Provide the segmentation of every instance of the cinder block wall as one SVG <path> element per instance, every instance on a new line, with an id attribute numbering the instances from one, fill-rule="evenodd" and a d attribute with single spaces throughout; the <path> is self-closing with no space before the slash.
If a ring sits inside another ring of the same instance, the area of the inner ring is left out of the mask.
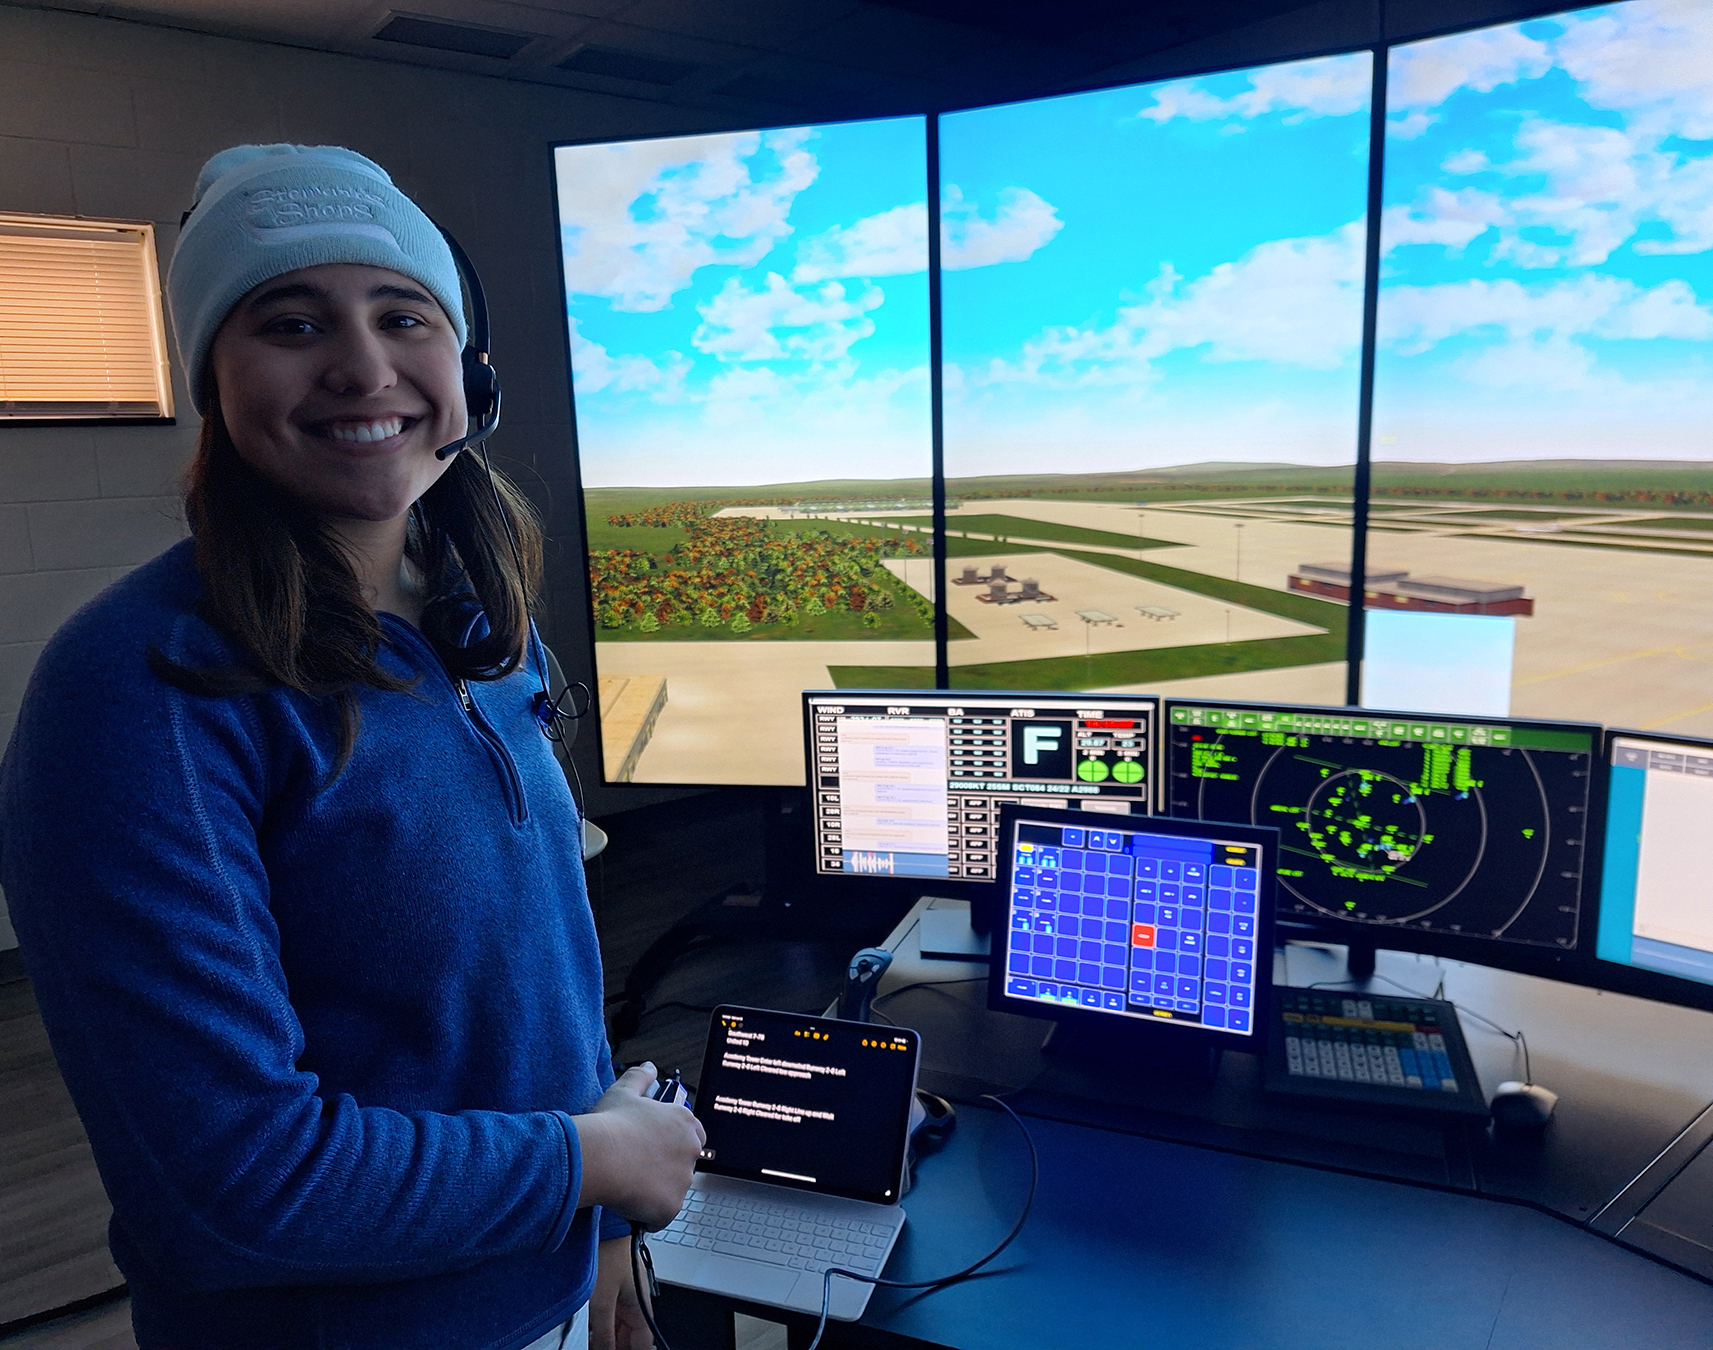
<path id="1" fill-rule="evenodd" d="M 494 318 L 495 362 L 505 381 L 505 423 L 493 443 L 496 460 L 530 492 L 548 524 L 549 569 L 544 631 L 571 678 L 590 679 L 578 511 L 554 224 L 550 143 L 697 130 L 685 110 L 658 104 L 182 32 L 113 19 L 0 6 L 0 210 L 153 220 L 163 275 L 199 166 L 218 149 L 250 140 L 345 144 L 370 156 L 461 239 L 481 270 Z M 177 481 L 195 446 L 197 421 L 176 369 L 177 427 L 31 429 L 0 426 L 0 745 L 9 738 L 26 680 L 48 637 L 80 604 L 184 535 Z M 581 765 L 594 815 L 674 794 L 602 789 L 588 736 Z M 0 950 L 16 946 L 0 897 Z"/>

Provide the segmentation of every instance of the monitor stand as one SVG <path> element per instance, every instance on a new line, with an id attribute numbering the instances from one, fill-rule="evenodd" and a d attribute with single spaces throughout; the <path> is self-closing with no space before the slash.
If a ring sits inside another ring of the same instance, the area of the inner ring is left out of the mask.
<path id="1" fill-rule="evenodd" d="M 977 931 L 973 925 L 972 907 L 968 902 L 925 896 L 917 903 L 928 902 L 918 915 L 917 938 L 921 956 L 928 959 L 944 959 L 968 962 L 985 961 L 990 953 L 990 934 Z"/>
<path id="2" fill-rule="evenodd" d="M 1122 1025 L 1109 1026 L 1082 1022 L 1055 1022 L 1040 1052 L 1050 1064 L 1057 1063 L 1068 1069 L 1098 1068 L 1109 1074 L 1132 1076 L 1140 1074 L 1212 1081 L 1218 1074 L 1222 1052 L 1219 1048 L 1200 1044 L 1177 1044 L 1168 1039 L 1170 1032 L 1141 1033 Z"/>
<path id="3" fill-rule="evenodd" d="M 1376 971 L 1377 945 L 1372 941 L 1353 940 L 1348 943 L 1346 960 L 1347 972 L 1352 981 L 1370 979 Z"/>

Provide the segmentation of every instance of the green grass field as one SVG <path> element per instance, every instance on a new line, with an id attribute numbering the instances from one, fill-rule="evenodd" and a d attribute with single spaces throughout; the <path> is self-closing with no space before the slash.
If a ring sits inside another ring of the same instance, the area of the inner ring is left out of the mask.
<path id="1" fill-rule="evenodd" d="M 1028 539 L 1130 548 L 1157 548 L 1182 546 L 1174 542 L 1000 514 L 968 514 L 958 511 L 947 514 L 947 532 L 973 532 L 998 535 L 1008 540 L 1020 536 Z M 926 528 L 932 524 L 931 516 L 898 518 L 908 523 Z"/>

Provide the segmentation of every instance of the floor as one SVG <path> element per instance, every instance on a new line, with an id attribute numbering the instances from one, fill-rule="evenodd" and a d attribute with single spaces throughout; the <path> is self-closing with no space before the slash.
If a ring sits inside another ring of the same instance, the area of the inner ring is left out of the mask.
<path id="1" fill-rule="evenodd" d="M 0 1327 L 99 1294 L 121 1283 L 104 1245 L 107 1205 L 81 1129 L 54 1065 L 28 983 L 19 981 L 0 986 Z M 772 794 L 747 789 L 727 789 L 601 819 L 612 843 L 589 866 L 590 893 L 602 942 L 609 999 L 650 943 L 711 896 L 765 882 L 764 814 Z M 709 1006 L 723 1000 L 818 1012 L 835 997 L 852 940 L 806 943 L 762 932 L 749 941 L 693 950 L 670 970 L 651 998 L 637 1034 L 614 1048 L 623 1062 L 651 1059 L 665 1071 L 682 1069 L 688 1082 L 697 1080 Z M 125 1301 L 0 1335 L 4 1350 L 135 1350 Z M 784 1350 L 783 1328 L 753 1319 L 738 1319 L 738 1350 Z"/>

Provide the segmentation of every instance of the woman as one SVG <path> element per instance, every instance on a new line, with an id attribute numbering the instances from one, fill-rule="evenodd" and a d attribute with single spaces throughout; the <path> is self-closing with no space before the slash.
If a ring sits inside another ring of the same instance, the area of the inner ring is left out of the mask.
<path id="1" fill-rule="evenodd" d="M 37 664 L 0 776 L 0 874 L 50 1036 L 115 1209 L 110 1245 L 128 1283 L 141 1347 L 556 1347 L 576 1341 L 587 1302 L 591 1345 L 647 1345 L 628 1272 L 627 1226 L 664 1224 L 680 1207 L 703 1135 L 684 1108 L 651 1100 L 652 1067 L 613 1080 L 603 1031 L 600 960 L 583 881 L 574 805 L 533 712 L 527 601 L 539 575 L 540 529 L 509 484 L 496 496 L 472 455 L 435 456 L 466 433 L 459 278 L 444 239 L 380 168 L 352 151 L 255 145 L 222 152 L 204 168 L 168 279 L 174 326 L 204 427 L 186 498 L 192 538 L 121 580 L 62 627 Z"/>

